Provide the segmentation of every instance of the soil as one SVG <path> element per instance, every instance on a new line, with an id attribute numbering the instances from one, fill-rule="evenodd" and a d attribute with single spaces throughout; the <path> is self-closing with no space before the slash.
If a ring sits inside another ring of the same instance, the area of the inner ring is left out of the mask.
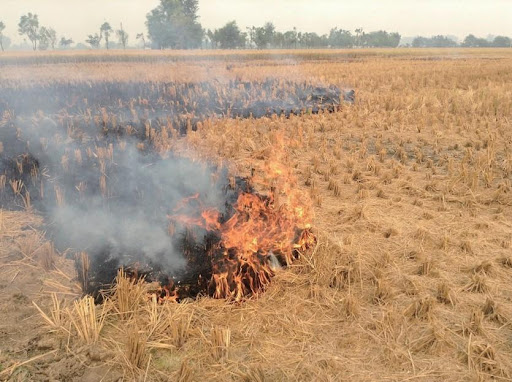
<path id="1" fill-rule="evenodd" d="M 53 254 L 55 262 L 51 269 L 45 270 L 42 261 L 44 250 L 48 244 L 38 229 L 43 220 L 34 213 L 1 211 L 0 216 L 0 355 L 0 380 L 21 381 L 67 381 L 71 382 L 94 381 L 119 381 L 123 374 L 104 363 L 108 357 L 101 350 L 86 346 L 72 350 L 68 348 L 68 337 L 54 334 L 42 318 L 35 304 L 45 311 L 50 311 L 52 303 L 51 296 L 54 292 L 59 300 L 69 301 L 81 295 L 79 286 L 74 278 L 74 265 L 72 260 L 66 259 L 65 254 Z M 13 371 L 11 365 L 20 365 Z"/>

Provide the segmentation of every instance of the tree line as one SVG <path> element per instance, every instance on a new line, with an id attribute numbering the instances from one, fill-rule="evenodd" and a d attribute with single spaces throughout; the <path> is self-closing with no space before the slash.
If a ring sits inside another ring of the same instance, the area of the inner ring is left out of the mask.
<path id="1" fill-rule="evenodd" d="M 57 33 L 53 28 L 40 25 L 38 14 L 29 13 L 21 16 L 18 25 L 18 34 L 28 40 L 33 50 L 44 50 L 60 48 L 68 48 L 74 43 L 73 39 L 62 36 L 59 42 L 57 37 Z M 119 29 L 114 30 L 108 22 L 104 22 L 99 29 L 99 33 L 90 34 L 85 41 L 93 48 L 99 48 L 103 39 L 107 50 L 109 48 L 110 37 L 114 32 L 117 37 L 120 45 L 126 49 L 128 42 L 128 33 L 123 28 L 122 23 Z M 3 52 L 8 44 L 9 46 L 11 42 L 9 38 L 3 35 L 5 28 L 5 24 L 0 20 L 0 48 Z"/>
<path id="2" fill-rule="evenodd" d="M 512 47 L 512 39 L 506 36 L 496 36 L 491 40 L 475 37 L 472 33 L 471 35 L 466 36 L 462 43 L 460 44 L 446 36 L 439 35 L 430 37 L 416 37 L 412 42 L 411 46 L 423 48 L 430 47 L 505 47 Z"/>
<path id="3" fill-rule="evenodd" d="M 204 46 L 208 48 L 234 49 L 239 48 L 254 48 L 258 49 L 275 48 L 285 49 L 310 48 L 325 48 L 330 47 L 341 48 L 364 47 L 398 47 L 401 37 L 399 33 L 389 33 L 385 31 L 379 31 L 366 33 L 361 29 L 356 30 L 354 35 L 350 31 L 336 28 L 331 29 L 330 34 L 319 35 L 313 32 L 300 32 L 295 29 L 284 32 L 276 31 L 273 23 L 267 22 L 263 27 L 248 27 L 246 32 L 242 32 L 235 21 L 231 21 L 219 29 L 207 31 Z"/>
<path id="4" fill-rule="evenodd" d="M 222 49 L 267 49 L 272 48 L 287 49 L 310 48 L 399 47 L 401 40 L 401 34 L 394 32 L 381 31 L 366 32 L 361 28 L 351 31 L 335 27 L 327 34 L 320 35 L 313 32 L 301 32 L 294 28 L 288 31 L 277 31 L 274 24 L 270 21 L 259 27 L 254 26 L 241 30 L 234 20 L 217 29 L 205 31 L 198 20 L 199 0 L 160 0 L 160 4 L 146 15 L 147 33 L 137 33 L 136 38 L 141 46 L 156 49 L 195 49 L 199 48 Z M 56 31 L 50 27 L 40 26 L 38 14 L 29 13 L 20 17 L 18 25 L 18 33 L 29 41 L 33 50 L 43 50 L 61 48 L 68 48 L 75 42 L 70 38 L 62 37 L 58 40 Z M 511 38 L 504 36 L 498 36 L 491 40 L 476 37 L 470 33 L 461 44 L 446 36 L 418 37 L 405 46 L 420 47 L 511 47 L 512 43 Z M 85 40 L 89 47 L 96 49 L 103 47 L 109 49 L 113 46 L 125 49 L 129 45 L 129 36 L 121 23 L 119 29 L 114 29 L 108 22 L 104 22 L 97 31 L 89 34 Z M 0 20 L 0 47 L 2 51 L 10 44 L 10 39 L 2 34 L 6 25 Z M 87 47 L 79 42 L 79 47 Z"/>

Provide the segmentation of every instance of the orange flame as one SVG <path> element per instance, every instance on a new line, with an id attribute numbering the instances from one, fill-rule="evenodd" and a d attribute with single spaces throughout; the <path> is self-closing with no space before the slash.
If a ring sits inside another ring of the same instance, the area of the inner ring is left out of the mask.
<path id="1" fill-rule="evenodd" d="M 315 243 L 316 239 L 310 230 L 312 217 L 312 212 L 308 198 L 298 190 L 291 166 L 287 166 L 283 140 L 277 141 L 281 143 L 280 150 L 273 150 L 273 161 L 263 165 L 258 175 L 253 173 L 251 184 L 270 191 L 266 196 L 256 193 L 240 193 L 234 207 L 234 214 L 226 221 L 221 223 L 221 213 L 214 209 L 203 208 L 198 194 L 185 199 L 176 207 L 175 212 L 185 209 L 192 202 L 200 204 L 200 216 L 195 217 L 184 214 L 169 215 L 170 219 L 185 225 L 200 227 L 208 231 L 215 231 L 221 239 L 217 246 L 208 254 L 212 264 L 213 272 L 208 284 L 209 292 L 216 298 L 225 298 L 238 301 L 246 296 L 258 294 L 265 289 L 275 272 L 272 265 L 272 259 L 277 259 L 281 265 L 289 265 L 304 251 Z"/>

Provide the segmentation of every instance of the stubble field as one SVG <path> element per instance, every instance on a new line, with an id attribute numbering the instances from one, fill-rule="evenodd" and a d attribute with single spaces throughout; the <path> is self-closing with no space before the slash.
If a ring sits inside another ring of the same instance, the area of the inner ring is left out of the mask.
<path id="1" fill-rule="evenodd" d="M 512 53 L 507 50 L 435 50 L 312 52 L 250 55 L 226 52 L 212 60 L 206 53 L 154 55 L 139 60 L 119 52 L 98 62 L 85 62 L 88 55 L 24 58 L 14 65 L 15 56 L 4 58 L 0 79 L 2 87 L 63 82 L 99 84 L 105 81 L 154 82 L 257 81 L 273 78 L 356 89 L 355 104 L 341 104 L 338 112 L 249 119 L 214 117 L 183 133 L 158 136 L 158 149 L 209 162 L 226 164 L 234 175 L 246 176 L 276 159 L 293 176 L 292 189 L 311 201 L 313 231 L 318 242 L 289 267 L 279 269 L 264 293 L 238 302 L 203 297 L 178 303 L 159 304 L 147 296 L 146 286 L 121 277 L 113 296 L 100 306 L 82 296 L 70 250 L 57 249 L 44 237 L 45 225 L 37 209 L 20 196 L 20 208 L 0 212 L 0 379 L 19 381 L 115 381 L 119 380 L 162 381 L 401 381 L 459 381 L 512 380 L 512 161 Z"/>

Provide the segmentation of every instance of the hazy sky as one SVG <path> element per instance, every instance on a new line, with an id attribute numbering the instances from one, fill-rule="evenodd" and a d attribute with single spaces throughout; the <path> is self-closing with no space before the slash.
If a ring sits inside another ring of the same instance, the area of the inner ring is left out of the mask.
<path id="1" fill-rule="evenodd" d="M 334 26 L 352 30 L 361 26 L 367 31 L 382 29 L 399 32 L 404 36 L 447 34 L 463 37 L 471 32 L 482 36 L 502 34 L 512 36 L 512 0 L 325 0 L 200 0 L 200 21 L 205 28 L 216 28 L 235 18 L 241 28 L 252 25 L 261 25 L 266 21 L 273 21 L 278 30 L 287 30 L 296 26 L 299 30 L 326 33 Z M 88 34 L 96 32 L 102 22 L 109 21 L 114 28 L 118 28 L 121 21 L 133 41 L 137 32 L 146 31 L 144 23 L 146 13 L 158 4 L 160 0 L 0 0 L 0 18 L 7 26 L 5 33 L 15 41 L 21 41 L 17 31 L 17 24 L 21 15 L 29 12 L 38 13 L 41 25 L 52 26 L 61 35 L 73 38 L 75 42 L 83 42 Z"/>

